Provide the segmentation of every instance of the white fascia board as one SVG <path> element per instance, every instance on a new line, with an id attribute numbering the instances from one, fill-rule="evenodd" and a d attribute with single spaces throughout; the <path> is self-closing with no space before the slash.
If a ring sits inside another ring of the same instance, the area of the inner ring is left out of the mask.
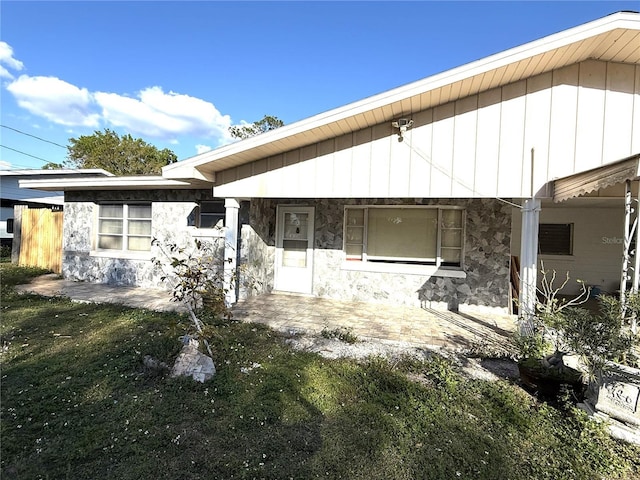
<path id="1" fill-rule="evenodd" d="M 131 176 L 129 177 L 107 177 L 85 178 L 69 178 L 30 180 L 19 180 L 19 187 L 50 191 L 83 190 L 104 190 L 130 188 L 135 189 L 187 188 L 191 186 L 190 182 L 167 179 L 159 176 Z"/>
<path id="2" fill-rule="evenodd" d="M 78 176 L 95 176 L 112 177 L 116 175 L 103 169 L 52 169 L 51 170 L 35 169 L 7 170 L 0 170 L 0 176 L 23 176 L 27 177 L 42 176 L 71 176 L 69 177 Z"/>
<path id="3" fill-rule="evenodd" d="M 328 124 L 361 114 L 425 92 L 527 59 L 618 28 L 640 30 L 640 14 L 620 12 L 525 44 L 420 80 L 311 117 L 241 141 L 236 142 L 167 166 L 162 168 L 162 175 L 167 178 L 195 178 L 190 176 L 198 167 L 232 155 L 278 141 L 297 134 L 313 130 Z"/>

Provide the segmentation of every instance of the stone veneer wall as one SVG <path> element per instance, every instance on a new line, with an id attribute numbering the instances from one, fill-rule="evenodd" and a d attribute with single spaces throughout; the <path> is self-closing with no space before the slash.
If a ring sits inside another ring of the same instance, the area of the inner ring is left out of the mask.
<path id="1" fill-rule="evenodd" d="M 112 201 L 132 202 L 139 201 L 152 202 L 152 235 L 162 242 L 188 246 L 196 235 L 204 241 L 211 241 L 224 246 L 224 240 L 211 237 L 202 237 L 195 227 L 195 209 L 198 201 L 212 199 L 211 190 L 143 190 L 141 191 L 100 191 L 66 192 L 64 212 L 63 265 L 62 273 L 65 278 L 76 281 L 138 286 L 153 288 L 168 288 L 167 284 L 161 281 L 162 272 L 153 265 L 150 258 L 156 256 L 161 257 L 155 246 L 149 255 L 142 254 L 138 259 L 128 258 L 115 252 L 113 256 L 106 256 L 103 251 L 98 255 L 92 254 L 92 248 L 95 237 L 97 202 Z"/>
<path id="2" fill-rule="evenodd" d="M 315 295 L 343 300 L 415 305 L 439 308 L 455 308 L 459 305 L 496 309 L 507 313 L 509 306 L 509 297 L 511 206 L 494 199 L 331 199 L 307 200 L 275 199 L 253 199 L 251 203 L 249 225 L 243 226 L 243 263 L 248 266 L 247 271 L 264 280 L 263 291 L 270 291 L 273 287 L 273 264 L 275 256 L 275 233 L 276 205 L 281 204 L 315 206 L 315 239 L 313 289 Z M 454 205 L 466 208 L 466 228 L 464 270 L 468 276 L 464 279 L 443 277 L 343 270 L 343 221 L 345 205 Z"/>

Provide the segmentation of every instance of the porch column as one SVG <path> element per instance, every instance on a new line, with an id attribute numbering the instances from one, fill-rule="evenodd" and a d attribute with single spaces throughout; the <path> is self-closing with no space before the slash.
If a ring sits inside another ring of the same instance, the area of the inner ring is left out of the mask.
<path id="1" fill-rule="evenodd" d="M 225 296 L 227 305 L 235 304 L 238 298 L 237 291 L 238 278 L 237 277 L 237 257 L 239 213 L 240 206 L 238 200 L 234 199 L 225 199 L 225 236 L 224 259 L 224 287 L 226 294 Z"/>
<path id="2" fill-rule="evenodd" d="M 525 201 L 522 211 L 521 253 L 519 305 L 520 327 L 522 333 L 530 333 L 532 326 L 532 322 L 536 312 L 537 290 L 537 264 L 538 242 L 539 216 L 541 205 L 538 199 L 533 198 Z"/>

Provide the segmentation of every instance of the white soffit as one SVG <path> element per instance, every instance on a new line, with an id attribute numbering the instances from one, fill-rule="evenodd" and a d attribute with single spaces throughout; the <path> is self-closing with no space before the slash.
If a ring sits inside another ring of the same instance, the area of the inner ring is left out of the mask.
<path id="1" fill-rule="evenodd" d="M 342 135 L 430 108 L 546 72 L 589 59 L 636 64 L 640 64 L 640 13 L 620 12 L 543 38 L 424 79 L 250 138 L 193 157 L 164 167 L 163 177 L 177 179 L 194 178 L 194 169 L 206 176 L 230 168 Z"/>
<path id="2" fill-rule="evenodd" d="M 628 180 L 632 181 L 640 179 L 640 153 L 622 160 L 593 169 L 558 179 L 553 181 L 554 190 L 553 197 L 553 202 L 561 202 L 572 198 L 581 196 L 625 182 Z"/>

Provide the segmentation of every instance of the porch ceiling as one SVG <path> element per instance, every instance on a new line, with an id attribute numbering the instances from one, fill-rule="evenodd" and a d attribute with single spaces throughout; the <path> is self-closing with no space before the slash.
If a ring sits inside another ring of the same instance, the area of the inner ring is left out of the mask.
<path id="1" fill-rule="evenodd" d="M 553 202 L 560 202 L 577 197 L 582 197 L 596 191 L 600 191 L 628 181 L 636 181 L 640 179 L 640 154 L 636 154 L 628 158 L 593 169 L 558 179 L 553 182 Z"/>
<path id="2" fill-rule="evenodd" d="M 176 163 L 163 168 L 163 177 L 175 179 L 196 178 L 199 174 L 211 179 L 217 172 L 260 159 L 272 156 L 397 119 L 424 110 L 588 59 L 635 64 L 640 63 L 640 16 L 634 13 L 620 12 L 597 20 L 485 58 L 462 66 L 274 130 Z"/>

